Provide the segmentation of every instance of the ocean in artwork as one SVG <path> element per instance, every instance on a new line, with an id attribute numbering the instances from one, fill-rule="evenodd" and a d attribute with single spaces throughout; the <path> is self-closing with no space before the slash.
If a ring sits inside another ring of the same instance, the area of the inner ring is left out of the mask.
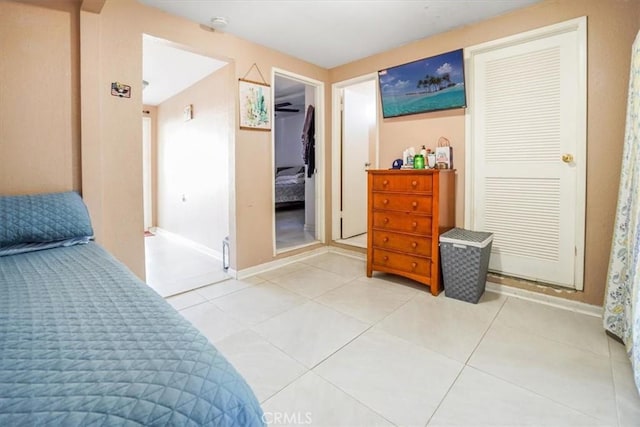
<path id="1" fill-rule="evenodd" d="M 464 106 L 465 102 L 465 90 L 464 85 L 458 85 L 436 92 L 429 93 L 423 92 L 391 96 L 385 97 L 383 105 L 383 117 L 391 117 L 418 113 L 428 111 L 449 109 Z"/>

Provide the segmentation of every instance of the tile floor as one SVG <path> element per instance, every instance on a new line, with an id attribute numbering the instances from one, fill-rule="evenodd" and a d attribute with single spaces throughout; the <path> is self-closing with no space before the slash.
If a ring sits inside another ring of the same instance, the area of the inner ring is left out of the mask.
<path id="1" fill-rule="evenodd" d="M 304 208 L 299 209 L 282 209 L 276 210 L 276 249 L 280 250 L 294 247 L 310 243 L 316 240 L 315 236 L 311 232 L 304 230 L 305 216 Z"/>
<path id="2" fill-rule="evenodd" d="M 487 291 L 477 306 L 441 296 L 432 297 L 426 288 L 399 277 L 381 274 L 366 279 L 364 261 L 330 252 L 243 280 L 229 280 L 167 299 L 170 303 L 206 335 L 247 379 L 261 403 L 267 420 L 274 425 L 355 426 L 397 425 L 402 426 L 521 426 L 640 426 L 640 401 L 622 345 L 605 336 L 599 318 Z"/>
<path id="3" fill-rule="evenodd" d="M 341 239 L 335 241 L 339 243 L 353 246 L 363 248 L 367 248 L 367 233 L 362 234 L 358 235 L 345 239 Z"/>
<path id="4" fill-rule="evenodd" d="M 162 296 L 166 297 L 188 291 L 196 288 L 228 279 L 230 276 L 224 272 L 221 261 L 164 236 L 156 234 L 152 236 L 145 236 L 145 253 L 146 283 Z"/>

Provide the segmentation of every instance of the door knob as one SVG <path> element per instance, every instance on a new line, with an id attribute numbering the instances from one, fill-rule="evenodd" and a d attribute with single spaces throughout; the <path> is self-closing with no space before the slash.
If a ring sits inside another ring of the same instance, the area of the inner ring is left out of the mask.
<path id="1" fill-rule="evenodd" d="M 575 160 L 574 159 L 573 155 L 569 153 L 566 153 L 562 155 L 562 161 L 566 163 L 571 163 Z"/>

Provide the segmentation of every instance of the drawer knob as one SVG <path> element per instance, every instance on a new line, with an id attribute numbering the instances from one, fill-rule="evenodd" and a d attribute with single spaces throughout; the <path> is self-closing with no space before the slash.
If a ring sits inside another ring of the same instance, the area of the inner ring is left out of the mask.
<path id="1" fill-rule="evenodd" d="M 411 247 L 415 249 L 418 245 L 417 242 L 413 241 L 415 242 L 412 242 Z"/>
<path id="2" fill-rule="evenodd" d="M 417 263 L 416 262 L 412 262 L 411 265 L 414 270 L 417 266 Z"/>
<path id="3" fill-rule="evenodd" d="M 417 201 L 413 201 L 412 203 L 412 207 L 415 208 L 418 206 L 418 202 Z"/>
<path id="4" fill-rule="evenodd" d="M 383 204 L 387 205 L 389 202 L 389 200 L 388 199 L 384 199 L 383 202 Z"/>
<path id="5" fill-rule="evenodd" d="M 383 258 L 384 261 L 388 261 L 389 257 L 385 255 Z"/>
<path id="6" fill-rule="evenodd" d="M 384 237 L 383 240 L 384 243 L 386 243 L 390 240 L 389 239 L 388 237 Z"/>
<path id="7" fill-rule="evenodd" d="M 413 180 L 411 184 L 414 188 L 415 187 L 417 186 L 417 181 L 415 180 Z"/>
<path id="8" fill-rule="evenodd" d="M 383 221 L 384 221 L 385 224 L 389 222 L 389 218 L 385 217 Z"/>
<path id="9" fill-rule="evenodd" d="M 418 223 L 414 221 L 413 223 L 412 221 L 412 227 L 415 228 L 416 228 L 418 224 L 416 224 Z"/>
<path id="10" fill-rule="evenodd" d="M 383 186 L 387 186 L 389 182 L 387 182 L 389 181 L 385 179 L 383 182 Z"/>

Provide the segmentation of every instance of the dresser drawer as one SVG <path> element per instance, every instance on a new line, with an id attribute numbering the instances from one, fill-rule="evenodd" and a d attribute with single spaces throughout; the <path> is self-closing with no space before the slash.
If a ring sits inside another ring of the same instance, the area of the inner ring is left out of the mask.
<path id="1" fill-rule="evenodd" d="M 405 194 L 377 193 L 373 193 L 373 208 L 376 209 L 393 210 L 413 213 L 428 214 L 432 214 L 432 197 L 423 195 Z"/>
<path id="2" fill-rule="evenodd" d="M 425 258 L 382 250 L 375 248 L 373 250 L 373 264 L 376 265 L 426 277 L 426 278 L 431 277 L 431 261 L 429 258 Z"/>
<path id="3" fill-rule="evenodd" d="M 430 257 L 432 250 L 432 239 L 428 237 L 421 237 L 391 232 L 377 230 L 373 232 L 373 246 L 378 248 L 387 249 L 391 249 L 410 254 Z"/>
<path id="4" fill-rule="evenodd" d="M 433 180 L 432 175 L 421 175 L 411 174 L 411 172 L 404 172 L 400 175 L 383 175 L 385 176 L 374 175 L 372 185 L 374 191 L 390 191 L 407 192 L 411 191 L 420 192 L 426 192 L 431 193 L 433 189 Z"/>
<path id="5" fill-rule="evenodd" d="M 382 211 L 375 211 L 372 213 L 373 219 L 373 227 L 379 229 L 394 231 L 407 232 L 430 236 L 432 235 L 432 217 L 416 215 L 402 212 Z"/>

